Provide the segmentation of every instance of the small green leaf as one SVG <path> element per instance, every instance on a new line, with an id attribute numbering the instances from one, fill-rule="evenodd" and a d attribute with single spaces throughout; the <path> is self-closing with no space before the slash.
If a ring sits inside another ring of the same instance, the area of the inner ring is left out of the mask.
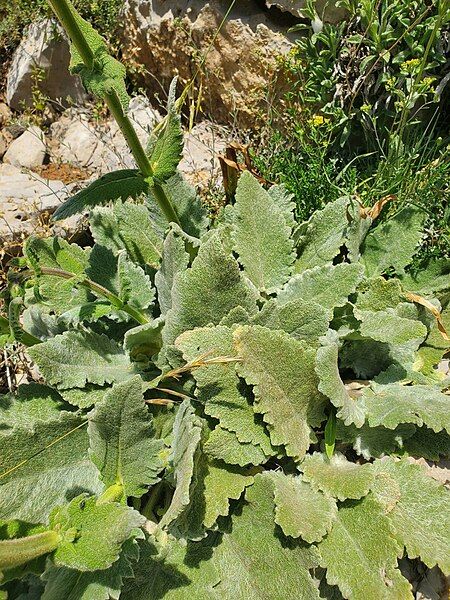
<path id="1" fill-rule="evenodd" d="M 319 425 L 325 419 L 324 410 L 325 400 L 317 388 L 318 381 L 314 368 L 316 351 L 303 341 L 297 341 L 284 332 L 274 331 L 258 326 L 242 326 L 236 330 L 234 336 L 236 350 L 242 362 L 237 364 L 238 374 L 254 387 L 255 402 L 254 411 L 262 415 L 268 426 L 272 444 L 276 446 L 285 445 L 287 455 L 298 459 L 304 456 L 314 438 L 311 427 Z"/>
<path id="2" fill-rule="evenodd" d="M 374 479 L 374 471 L 370 464 L 361 465 L 348 461 L 342 454 L 338 453 L 329 458 L 323 454 L 317 452 L 310 455 L 306 456 L 300 466 L 303 473 L 303 477 L 304 481 L 310 482 L 314 489 L 320 490 L 341 501 L 348 499 L 359 499 L 368 494 Z"/>
<path id="3" fill-rule="evenodd" d="M 158 475 L 162 468 L 162 462 L 159 455 L 163 445 L 162 441 L 155 438 L 150 415 L 144 403 L 141 378 L 138 376 L 121 384 L 116 384 L 95 407 L 89 418 L 88 432 L 90 440 L 90 458 L 100 471 L 102 480 L 106 487 L 117 484 L 121 486 L 126 497 L 141 497 L 149 487 L 158 481 Z"/>
<path id="4" fill-rule="evenodd" d="M 130 377 L 133 373 L 133 368 L 121 347 L 113 340 L 104 335 L 86 331 L 69 331 L 52 339 L 37 345 L 29 349 L 29 355 L 39 368 L 48 383 L 57 386 L 61 389 L 67 389 L 76 387 L 83 388 L 87 382 L 100 385 L 122 381 Z"/>
<path id="5" fill-rule="evenodd" d="M 210 456 L 215 459 L 221 460 L 229 464 L 243 467 L 251 465 L 258 465 L 266 463 L 269 457 L 264 452 L 260 446 L 249 443 L 244 443 L 239 441 L 235 433 L 222 428 L 218 425 L 210 434 L 208 439 L 204 445 L 204 451 Z"/>
<path id="6" fill-rule="evenodd" d="M 259 290 L 271 293 L 285 283 L 292 271 L 292 266 L 294 259 L 293 242 L 290 236 L 291 230 L 287 224 L 285 216 L 275 200 L 259 183 L 249 172 L 244 172 L 239 179 L 236 194 L 233 217 L 233 230 L 234 248 L 239 256 L 239 261 L 243 266 L 246 274 Z"/>
<path id="7" fill-rule="evenodd" d="M 431 568 L 437 564 L 446 573 L 450 572 L 450 554 L 449 550 L 450 528 L 450 495 L 447 489 L 426 474 L 422 466 L 412 464 L 407 460 L 396 461 L 390 458 L 374 462 L 374 467 L 377 473 L 389 475 L 398 485 L 400 492 L 400 496 L 389 513 L 389 519 L 393 526 L 396 537 L 401 544 L 405 546 L 409 559 L 420 557 L 425 564 Z"/>
<path id="8" fill-rule="evenodd" d="M 337 506 L 335 500 L 320 491 L 315 490 L 299 476 L 288 476 L 280 472 L 269 471 L 263 474 L 273 481 L 274 487 L 275 513 L 275 521 L 282 529 L 284 534 L 296 538 L 301 538 L 309 543 L 320 542 L 325 535 L 331 530 L 333 522 L 337 516 Z"/>
<path id="9" fill-rule="evenodd" d="M 183 131 L 181 125 L 181 119 L 175 105 L 175 97 L 177 78 L 174 78 L 171 84 L 169 92 L 166 119 L 164 127 L 159 135 L 156 139 L 151 138 L 147 148 L 147 152 L 153 173 L 152 177 L 157 183 L 162 184 L 169 180 L 176 173 L 178 165 L 182 157 L 183 149 Z"/>
<path id="10" fill-rule="evenodd" d="M 172 307 L 172 290 L 176 273 L 187 270 L 189 262 L 189 256 L 185 249 L 185 240 L 180 236 L 171 228 L 164 241 L 161 264 L 159 269 L 155 276 L 155 284 L 157 289 L 158 301 L 162 316 Z"/>
<path id="11" fill-rule="evenodd" d="M 135 199 L 148 191 L 148 185 L 142 175 L 136 170 L 128 169 L 107 173 L 70 198 L 57 209 L 52 217 L 54 221 L 62 220 L 76 214 L 91 210 L 97 206 L 105 205 L 109 202 L 121 199 L 124 201 L 130 198 Z"/>
<path id="12" fill-rule="evenodd" d="M 54 559 L 56 566 L 63 566 L 83 572 L 107 569 L 119 558 L 122 546 L 126 540 L 136 536 L 136 529 L 143 525 L 145 518 L 129 507 L 113 503 L 98 504 L 95 497 L 89 497 L 85 495 L 79 495 L 66 506 L 57 508 L 50 515 L 50 525 L 61 532 L 63 538 L 54 554 Z"/>

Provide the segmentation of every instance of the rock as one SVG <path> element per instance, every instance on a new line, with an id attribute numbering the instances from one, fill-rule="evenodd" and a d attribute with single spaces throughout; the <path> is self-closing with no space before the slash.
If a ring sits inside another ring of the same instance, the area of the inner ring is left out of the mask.
<path id="1" fill-rule="evenodd" d="M 315 8 L 320 18 L 328 22 L 336 23 L 345 18 L 346 12 L 344 8 L 336 7 L 336 3 L 331 3 L 326 0 L 318 0 L 316 3 Z M 278 0 L 274 1 L 266 0 L 266 5 L 269 9 L 274 7 L 284 12 L 287 12 L 297 17 L 302 17 L 302 10 L 307 3 L 303 0 Z"/>
<path id="2" fill-rule="evenodd" d="M 11 118 L 11 111 L 8 106 L 8 105 L 2 102 L 0 102 L 0 127 L 2 127 L 8 125 Z"/>
<path id="3" fill-rule="evenodd" d="M 218 158 L 218 154 L 223 154 L 226 147 L 226 143 L 223 138 L 225 133 L 212 123 L 205 121 L 194 126 L 190 132 L 185 137 L 183 156 L 179 166 L 180 170 L 192 184 L 204 184 L 211 180 L 217 180 L 220 173 L 220 164 Z"/>
<path id="4" fill-rule="evenodd" d="M 3 157 L 8 147 L 9 143 L 7 136 L 7 134 L 2 131 L 0 131 L 0 159 Z"/>
<path id="5" fill-rule="evenodd" d="M 59 142 L 52 147 L 51 155 L 54 161 L 69 163 L 82 168 L 87 168 L 100 174 L 121 168 L 131 168 L 135 166 L 134 160 L 115 120 L 109 120 L 102 124 L 93 124 L 86 112 L 79 112 L 69 109 L 62 115 L 61 119 L 53 124 L 50 129 L 53 139 Z M 128 110 L 128 114 L 142 143 L 146 145 L 150 133 L 161 117 L 157 111 L 151 108 L 148 100 L 141 95 L 132 99 Z"/>
<path id="6" fill-rule="evenodd" d="M 286 32 L 290 26 L 271 19 L 270 11 L 262 9 L 255 0 L 239 0 L 224 23 L 218 35 L 214 38 L 229 6 L 229 1 L 216 0 L 206 3 L 195 0 L 127 0 L 123 22 L 127 24 L 121 35 L 121 47 L 125 62 L 142 64 L 150 75 L 145 78 L 145 86 L 152 92 L 160 92 L 161 83 L 166 90 L 174 75 L 178 74 L 183 85 L 199 70 L 199 56 L 207 54 L 196 83 L 197 88 L 202 79 L 203 111 L 219 122 L 228 123 L 234 120 L 240 125 L 250 125 L 255 123 L 255 112 L 262 106 L 267 95 L 268 80 L 275 70 L 278 56 L 287 53 L 292 46 L 292 36 Z"/>
<path id="7" fill-rule="evenodd" d="M 31 172 L 25 174 L 18 168 L 9 164 L 0 164 L 0 240 L 7 241 L 41 231 L 43 226 L 42 217 L 43 213 L 52 213 L 74 190 L 74 184 L 65 185 L 62 181 L 47 180 Z M 67 231 L 70 227 L 72 231 L 77 227 L 78 222 L 64 223 Z"/>
<path id="8" fill-rule="evenodd" d="M 67 105 L 67 96 L 75 103 L 83 103 L 87 96 L 78 77 L 71 76 L 68 71 L 70 57 L 68 43 L 60 27 L 48 19 L 34 23 L 28 27 L 21 43 L 15 51 L 7 75 L 6 98 L 7 104 L 16 111 L 26 106 L 32 106 L 32 93 L 34 85 L 38 85 L 40 91 L 53 100 L 58 100 Z M 43 71 L 43 77 L 37 78 L 36 75 L 38 71 Z"/>
<path id="9" fill-rule="evenodd" d="M 3 158 L 4 163 L 10 164 L 17 167 L 34 168 L 43 164 L 46 153 L 46 144 L 44 134 L 40 128 L 36 126 L 32 126 L 12 142 L 6 152 Z"/>

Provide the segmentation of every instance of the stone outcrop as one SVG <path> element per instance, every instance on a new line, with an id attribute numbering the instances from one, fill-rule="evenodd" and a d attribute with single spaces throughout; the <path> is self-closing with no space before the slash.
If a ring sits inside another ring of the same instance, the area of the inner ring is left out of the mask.
<path id="1" fill-rule="evenodd" d="M 50 20 L 44 20 L 31 24 L 26 31 L 22 41 L 14 53 L 11 65 L 7 73 L 6 101 L 12 109 L 16 110 L 32 105 L 32 99 L 33 87 L 38 86 L 39 90 L 51 99 L 67 104 L 67 96 L 75 103 L 83 103 L 87 97 L 79 78 L 69 75 L 68 68 L 70 57 L 68 43 L 60 27 Z"/>
<path id="2" fill-rule="evenodd" d="M 3 162 L 18 167 L 22 167 L 30 169 L 41 166 L 44 161 L 46 153 L 46 144 L 44 132 L 38 126 L 32 126 L 13 141 L 12 141 L 3 157 Z"/>
<path id="3" fill-rule="evenodd" d="M 283 19 L 281 11 L 275 21 L 268 10 L 251 0 L 239 0 L 217 34 L 229 6 L 229 1 L 215 0 L 207 3 L 196 0 L 127 0 L 124 19 L 126 26 L 121 35 L 123 39 L 121 46 L 125 59 L 144 66 L 148 74 L 144 79 L 146 87 L 152 92 L 161 92 L 161 85 L 166 89 L 173 76 L 178 74 L 182 85 L 199 71 L 196 83 L 197 99 L 200 83 L 202 111 L 220 122 L 227 123 L 235 121 L 240 125 L 249 125 L 255 121 L 255 112 L 266 100 L 268 89 L 268 80 L 272 77 L 278 56 L 289 51 L 292 41 L 287 31 L 292 19 Z"/>

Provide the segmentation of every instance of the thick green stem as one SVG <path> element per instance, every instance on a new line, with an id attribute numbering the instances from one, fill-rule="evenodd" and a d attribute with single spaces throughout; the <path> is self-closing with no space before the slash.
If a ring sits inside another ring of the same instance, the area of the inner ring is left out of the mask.
<path id="1" fill-rule="evenodd" d="M 61 541 L 61 537 L 56 531 L 46 531 L 41 533 L 22 538 L 0 541 L 0 570 L 5 570 L 15 568 L 32 560 L 55 550 Z"/>
<path id="2" fill-rule="evenodd" d="M 124 113 L 122 105 L 116 93 L 113 91 L 105 95 L 105 100 L 110 111 L 117 123 L 128 144 L 136 162 L 142 174 L 150 179 L 153 175 L 153 171 L 151 167 L 150 162 L 145 152 L 134 128 L 128 116 Z M 152 193 L 169 222 L 174 222 L 181 226 L 178 216 L 169 199 L 160 184 L 154 184 L 151 188 Z"/>
<path id="3" fill-rule="evenodd" d="M 85 65 L 90 69 L 92 69 L 94 65 L 94 56 L 75 18 L 75 9 L 69 0 L 48 0 L 48 2 L 56 16 L 69 36 L 81 57 Z"/>
<path id="4" fill-rule="evenodd" d="M 139 324 L 145 324 L 149 322 L 149 320 L 145 314 L 139 310 L 125 303 L 117 296 L 106 288 L 88 278 L 78 279 L 76 274 L 65 271 L 61 269 L 42 267 L 41 270 L 41 274 L 58 277 L 69 280 L 74 279 L 76 284 L 89 289 L 98 296 L 106 298 L 114 307 L 127 313 L 136 320 Z"/>

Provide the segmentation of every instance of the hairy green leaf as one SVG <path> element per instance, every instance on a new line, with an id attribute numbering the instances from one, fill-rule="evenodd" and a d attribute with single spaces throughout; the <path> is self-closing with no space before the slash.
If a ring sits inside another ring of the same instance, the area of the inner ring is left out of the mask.
<path id="1" fill-rule="evenodd" d="M 325 308 L 332 309 L 339 306 L 343 306 L 347 301 L 349 295 L 355 291 L 357 286 L 362 279 L 363 275 L 361 265 L 357 264 L 342 263 L 337 265 L 330 265 L 318 266 L 305 271 L 292 277 L 278 295 L 278 302 L 283 305 L 290 301 L 300 298 L 306 301 L 311 301 L 321 305 Z"/>
<path id="2" fill-rule="evenodd" d="M 344 597 L 350 600 L 366 600 L 370 598 L 388 600 L 412 599 L 410 584 L 402 576 L 397 568 L 397 558 L 401 556 L 401 548 L 394 538 L 389 519 L 371 493 L 360 501 L 346 501 L 339 509 L 337 518 L 330 533 L 322 541 L 319 548 L 321 556 L 321 565 L 327 569 L 326 577 L 329 584 L 338 586 Z"/>
<path id="3" fill-rule="evenodd" d="M 363 407 L 357 402 L 356 398 L 352 398 L 345 386 L 340 375 L 338 361 L 339 347 L 336 338 L 338 337 L 330 329 L 330 333 L 324 341 L 324 345 L 318 348 L 316 358 L 316 364 L 315 369 L 319 379 L 318 387 L 319 391 L 329 398 L 334 406 L 339 409 L 335 415 L 347 425 L 354 423 L 357 427 L 361 427 L 365 420 L 365 412 Z"/>
<path id="4" fill-rule="evenodd" d="M 115 254 L 124 249 L 134 262 L 143 265 L 147 264 L 156 268 L 160 262 L 162 250 L 162 241 L 153 224 L 150 212 L 144 205 L 117 202 L 112 208 L 96 208 L 91 215 L 90 222 L 93 237 L 97 243 L 109 249 Z"/>
<path id="5" fill-rule="evenodd" d="M 156 139 L 151 138 L 148 145 L 147 150 L 153 174 L 153 179 L 160 184 L 164 183 L 175 175 L 183 153 L 183 131 L 181 125 L 181 118 L 175 106 L 175 97 L 177 78 L 174 78 L 170 87 L 167 106 L 167 114 L 164 127 L 159 135 Z"/>
<path id="6" fill-rule="evenodd" d="M 116 384 L 95 407 L 90 416 L 88 431 L 90 442 L 90 458 L 100 471 L 102 480 L 107 487 L 117 484 L 122 487 L 125 496 L 139 497 L 147 491 L 149 486 L 158 481 L 158 475 L 162 468 L 162 462 L 159 454 L 163 445 L 161 440 L 155 439 L 150 415 L 144 403 L 141 378 L 137 376 L 121 384 Z"/>
<path id="7" fill-rule="evenodd" d="M 138 559 L 138 548 L 134 540 L 127 540 L 124 544 L 119 558 L 109 569 L 87 572 L 82 572 L 64 567 L 57 567 L 49 562 L 47 568 L 42 577 L 46 583 L 45 589 L 42 596 L 42 600 L 88 600 L 118 600 L 119 598 L 124 578 L 129 578 L 133 576 L 133 571 L 131 561 Z"/>
<path id="8" fill-rule="evenodd" d="M 246 274 L 258 289 L 269 293 L 275 290 L 285 283 L 291 273 L 294 259 L 293 242 L 290 236 L 290 229 L 286 222 L 286 218 L 276 201 L 259 183 L 249 172 L 244 172 L 240 177 L 237 187 L 233 218 L 233 229 L 234 249 L 238 253 L 240 262 L 243 266 Z"/>
<path id="9" fill-rule="evenodd" d="M 126 71 L 124 66 L 114 58 L 109 55 L 106 44 L 102 37 L 96 32 L 89 22 L 83 19 L 73 10 L 74 16 L 83 35 L 88 44 L 91 51 L 94 56 L 94 66 L 91 70 L 85 65 L 78 51 L 73 43 L 70 44 L 70 48 L 71 58 L 69 68 L 72 73 L 79 74 L 88 92 L 99 98 L 104 98 L 106 94 L 113 92 L 118 96 L 124 111 L 128 107 L 129 99 L 126 89 L 125 82 Z"/>
<path id="10" fill-rule="evenodd" d="M 199 454 L 198 449 L 202 433 L 202 422 L 195 414 L 193 409 L 188 400 L 185 400 L 179 408 L 175 420 L 173 430 L 173 443 L 171 455 L 169 459 L 173 469 L 175 489 L 171 504 L 159 523 L 159 527 L 164 528 L 170 527 L 189 505 L 191 498 L 191 485 L 194 474 L 196 458 Z"/>
<path id="11" fill-rule="evenodd" d="M 273 517 L 273 486 L 266 476 L 256 475 L 254 484 L 246 489 L 246 502 L 240 513 L 232 516 L 232 527 L 223 536 L 221 541 L 213 551 L 212 561 L 220 577 L 220 581 L 215 588 L 218 598 L 234 598 L 254 600 L 259 599 L 284 600 L 289 597 L 301 600 L 319 599 L 319 592 L 308 571 L 317 565 L 317 553 L 314 547 L 308 547 L 296 540 L 288 540 L 274 528 Z"/>
<path id="12" fill-rule="evenodd" d="M 189 256 L 185 249 L 185 241 L 171 229 L 165 239 L 164 243 L 160 268 L 155 276 L 155 283 L 158 295 L 158 301 L 162 316 L 172 307 L 172 290 L 176 273 L 187 270 L 189 262 Z"/>
<path id="13" fill-rule="evenodd" d="M 86 420 L 77 415 L 62 411 L 58 418 L 52 421 L 36 423 L 32 433 L 28 428 L 15 428 L 10 433 L 2 435 L 2 451 L 0 459 L 0 520 L 18 519 L 34 523 L 46 523 L 52 509 L 77 495 L 82 491 L 93 493 L 101 492 L 103 487 L 99 480 L 97 468 L 89 461 L 87 453 L 88 443 Z"/>
<path id="14" fill-rule="evenodd" d="M 365 267 L 368 276 L 380 275 L 391 267 L 398 275 L 403 273 L 405 267 L 411 263 L 413 256 L 422 237 L 422 230 L 424 214 L 421 210 L 413 206 L 406 206 L 393 217 L 387 221 L 379 224 L 367 234 L 363 245 L 361 260 Z"/>
<path id="15" fill-rule="evenodd" d="M 331 529 L 333 522 L 337 516 L 337 506 L 335 500 L 320 491 L 315 490 L 310 484 L 305 482 L 301 476 L 288 476 L 280 472 L 265 472 L 264 477 L 270 477 L 274 485 L 275 515 L 275 521 L 282 529 L 285 535 L 295 538 L 300 537 L 308 543 L 319 542 Z"/>
<path id="16" fill-rule="evenodd" d="M 427 475 L 422 466 L 411 464 L 406 460 L 396 461 L 391 458 L 376 461 L 374 466 L 378 474 L 388 474 L 398 485 L 400 492 L 400 496 L 393 506 L 389 513 L 389 519 L 393 526 L 398 541 L 406 547 L 407 554 L 411 558 L 420 557 L 423 562 L 431 568 L 437 563 L 445 573 L 450 572 L 450 493 L 446 488 Z"/>
<path id="17" fill-rule="evenodd" d="M 0 433 L 7 433 L 15 427 L 29 428 L 31 431 L 37 422 L 44 422 L 56 420 L 62 410 L 71 409 L 65 403 L 57 391 L 49 387 L 42 384 L 32 382 L 25 385 L 20 385 L 16 395 L 8 394 L 0 397 Z"/>
<path id="18" fill-rule="evenodd" d="M 303 473 L 303 479 L 311 484 L 314 489 L 320 490 L 341 501 L 348 499 L 359 499 L 368 494 L 374 479 L 375 475 L 371 464 L 360 465 L 347 460 L 344 455 L 337 453 L 330 458 L 321 453 L 316 452 L 305 457 L 300 466 Z"/>
<path id="19" fill-rule="evenodd" d="M 58 528 L 65 537 L 54 553 L 54 559 L 56 566 L 63 566 L 83 572 L 107 569 L 119 559 L 122 546 L 126 540 L 136 536 L 136 529 L 144 524 L 145 518 L 131 508 L 115 503 L 98 503 L 96 497 L 92 497 L 82 494 L 73 499 L 67 506 L 55 508 L 50 517 L 50 524 L 52 528 Z M 72 539 L 74 530 L 77 536 Z"/>
<path id="20" fill-rule="evenodd" d="M 260 445 L 255 445 L 251 443 L 244 443 L 239 441 L 235 433 L 216 425 L 216 428 L 212 431 L 204 445 L 204 449 L 207 454 L 213 458 L 221 460 L 228 464 L 242 466 L 255 465 L 259 465 L 267 462 L 268 457 L 264 452 Z"/>
<path id="21" fill-rule="evenodd" d="M 264 304 L 261 310 L 252 319 L 252 323 L 276 330 L 282 330 L 287 332 L 294 338 L 299 340 L 303 339 L 312 344 L 317 343 L 319 337 L 326 334 L 331 316 L 330 311 L 314 301 L 298 298 L 280 305 L 276 300 L 270 300 Z"/>
<path id="22" fill-rule="evenodd" d="M 179 273 L 175 276 L 172 292 L 172 308 L 166 313 L 166 326 L 163 332 L 163 339 L 166 344 L 172 344 L 180 334 L 185 331 L 211 324 L 216 324 L 235 307 L 241 306 L 251 314 L 256 312 L 256 293 L 248 284 L 239 270 L 237 262 L 225 252 L 218 233 L 214 233 L 201 246 L 191 268 Z"/>
<path id="23" fill-rule="evenodd" d="M 420 426 L 425 425 L 436 432 L 440 432 L 443 428 L 450 432 L 450 417 L 448 396 L 432 386 L 422 385 L 416 385 L 408 386 L 395 383 L 384 385 L 373 383 L 370 388 L 365 388 L 360 401 L 366 412 L 369 424 L 372 428 L 380 425 L 392 429 L 402 423 L 413 423 Z"/>
<path id="24" fill-rule="evenodd" d="M 349 199 L 344 197 L 329 203 L 321 211 L 316 211 L 305 225 L 305 231 L 300 240 L 299 246 L 300 254 L 299 258 L 296 262 L 294 271 L 298 273 L 311 268 L 328 264 L 339 254 L 341 246 L 345 243 L 345 234 L 348 223 L 347 211 L 349 203 Z"/>
<path id="25" fill-rule="evenodd" d="M 87 383 L 100 384 L 119 382 L 128 379 L 133 373 L 133 368 L 126 355 L 118 344 L 106 336 L 86 331 L 68 331 L 61 335 L 28 349 L 31 358 L 37 365 L 48 383 L 56 385 L 61 389 L 65 389 L 77 387 L 82 388 Z"/>
<path id="26" fill-rule="evenodd" d="M 314 367 L 316 351 L 303 341 L 294 340 L 288 334 L 257 326 L 244 326 L 238 328 L 234 335 L 236 349 L 242 362 L 237 364 L 238 373 L 250 384 L 254 386 L 255 401 L 254 410 L 262 415 L 268 426 L 272 443 L 277 446 L 284 445 L 288 456 L 303 458 L 313 439 L 311 427 L 319 425 L 324 419 L 324 399 L 316 387 L 318 382 Z"/>
<path id="27" fill-rule="evenodd" d="M 346 444 L 352 444 L 353 448 L 357 454 L 368 460 L 371 458 L 377 458 L 386 454 L 399 452 L 409 438 L 415 433 L 416 429 L 414 425 L 408 423 L 400 425 L 393 430 L 382 427 L 370 427 L 365 423 L 361 428 L 357 428 L 353 425 L 346 427 L 338 420 L 336 436 Z"/>
<path id="28" fill-rule="evenodd" d="M 161 332 L 165 322 L 159 318 L 148 323 L 131 329 L 126 332 L 124 338 L 124 348 L 129 354 L 132 361 L 138 362 L 147 361 L 161 349 L 162 343 L 162 337 Z"/>
<path id="29" fill-rule="evenodd" d="M 95 181 L 70 198 L 60 206 L 58 207 L 53 216 L 53 221 L 62 220 L 76 214 L 90 210 L 97 206 L 103 205 L 109 202 L 121 199 L 124 201 L 130 198 L 136 199 L 148 190 L 148 184 L 140 173 L 134 169 L 124 169 L 105 174 Z"/>
<path id="30" fill-rule="evenodd" d="M 262 424 L 257 421 L 253 408 L 244 394 L 235 370 L 235 362 L 206 365 L 194 370 L 193 375 L 197 384 L 197 397 L 204 407 L 204 413 L 219 420 L 221 428 L 234 432 L 239 442 L 256 444 L 268 456 L 272 451 L 270 440 Z M 225 326 L 218 326 L 213 328 L 200 328 L 186 332 L 177 339 L 176 345 L 183 353 L 184 358 L 189 362 L 207 354 L 208 360 L 219 357 L 234 358 L 236 354 L 233 344 L 233 331 Z"/>

